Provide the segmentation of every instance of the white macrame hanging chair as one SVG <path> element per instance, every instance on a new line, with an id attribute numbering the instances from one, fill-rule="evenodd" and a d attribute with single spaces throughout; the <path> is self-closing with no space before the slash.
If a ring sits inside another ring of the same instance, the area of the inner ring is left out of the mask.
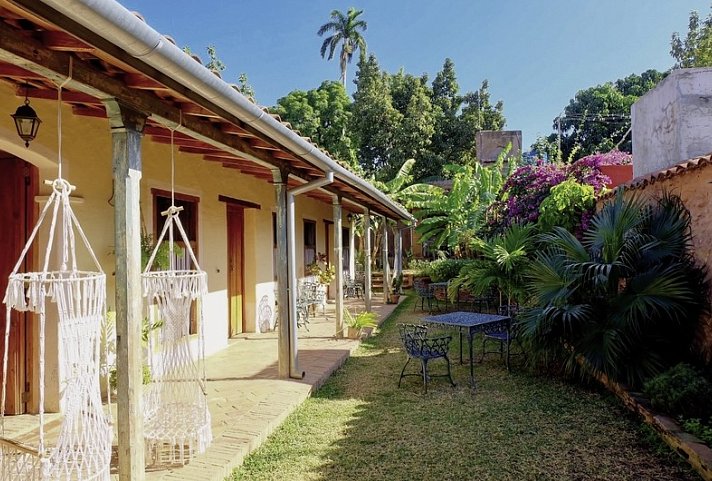
<path id="1" fill-rule="evenodd" d="M 4 299 L 6 309 L 5 349 L 3 359 L 2 403 L 0 407 L 2 418 L 2 436 L 0 440 L 0 481 L 109 481 L 112 438 L 111 417 L 103 412 L 99 383 L 100 363 L 100 327 L 105 315 L 106 278 L 71 208 L 69 196 L 74 187 L 61 178 L 60 168 L 60 178 L 45 183 L 52 185 L 52 192 L 10 276 Z M 11 312 L 13 310 L 34 312 L 38 316 L 39 338 L 39 411 L 38 442 L 36 446 L 30 446 L 5 437 L 5 423 L 4 414 L 7 389 L 8 354 L 11 325 Z M 61 402 L 63 408 L 58 437 L 52 447 L 48 447 L 44 432 L 45 358 L 46 328 L 48 301 L 56 305 L 58 329 L 60 342 Z M 18 272 L 47 215 L 51 210 L 51 219 L 43 262 L 43 269 L 39 272 Z M 88 251 L 96 269 L 92 271 L 78 270 L 75 248 L 75 230 Z M 60 243 L 59 268 L 51 271 L 49 265 L 56 236 Z"/>
<path id="2" fill-rule="evenodd" d="M 204 346 L 203 297 L 207 292 L 207 273 L 200 268 L 179 217 L 182 207 L 175 207 L 172 197 L 172 206 L 162 214 L 167 218 L 142 276 L 143 292 L 149 304 L 157 304 L 159 318 L 163 321 L 158 331 L 157 342 L 150 341 L 151 381 L 144 393 L 144 430 L 147 460 L 160 465 L 184 464 L 197 454 L 203 453 L 212 441 L 211 420 L 207 401 Z M 194 269 L 176 269 L 174 253 L 174 227 L 178 231 Z M 168 270 L 151 271 L 155 258 L 167 233 L 168 238 L 170 266 Z M 197 343 L 197 357 L 193 353 L 192 341 L 189 330 L 192 301 L 197 301 L 199 333 Z"/>

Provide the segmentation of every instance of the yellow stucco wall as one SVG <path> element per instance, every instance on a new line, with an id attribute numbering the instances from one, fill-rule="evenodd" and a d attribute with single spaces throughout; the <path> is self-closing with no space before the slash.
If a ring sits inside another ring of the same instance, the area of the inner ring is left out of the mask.
<path id="1" fill-rule="evenodd" d="M 630 190 L 626 192 L 626 198 L 635 195 L 651 199 L 658 197 L 665 191 L 679 195 L 691 214 L 694 255 L 699 262 L 707 267 L 712 274 L 712 215 L 710 215 L 710 205 L 712 190 L 712 167 L 705 166 L 677 176 L 650 184 L 641 189 Z M 708 316 L 703 318 L 698 332 L 695 347 L 707 363 L 712 363 L 712 319 Z M 710 300 L 712 293 L 709 292 L 704 294 Z"/>
<path id="2" fill-rule="evenodd" d="M 221 195 L 258 204 L 261 209 L 245 209 L 244 272 L 246 328 L 248 332 L 257 330 L 257 304 L 265 294 L 274 307 L 272 212 L 276 211 L 274 187 L 268 182 L 204 160 L 198 155 L 181 153 L 175 148 L 176 191 L 199 197 L 198 258 L 202 268 L 208 273 L 209 293 L 204 303 L 206 346 L 207 353 L 213 352 L 227 345 L 228 327 L 228 298 L 227 219 L 226 204 L 217 199 Z M 111 137 L 107 119 L 75 116 L 66 104 L 63 109 L 63 176 L 77 187 L 74 194 L 82 200 L 72 206 L 107 276 L 107 304 L 110 310 L 114 308 L 114 233 L 113 229 Z M 37 138 L 27 150 L 17 136 L 10 115 L 0 116 L 0 148 L 39 167 L 40 180 L 56 178 L 57 172 L 57 102 L 32 99 L 31 104 L 43 121 Z M 170 145 L 154 143 L 147 136 L 142 143 L 143 170 L 141 184 L 141 205 L 143 221 L 147 232 L 154 233 L 151 188 L 170 190 Z M 317 225 L 317 251 L 324 252 L 325 246 L 324 220 L 332 217 L 332 206 L 301 195 L 296 199 L 296 214 L 297 274 L 303 274 L 303 218 L 315 220 Z M 59 377 L 55 362 L 48 362 L 48 409 L 55 411 Z M 5 112 L 12 112 L 22 101 L 7 84 L 0 83 L 0 104 Z M 57 359 L 57 331 L 49 333 L 48 359 Z M 83 248 L 80 252 L 81 265 L 90 266 Z M 49 195 L 48 187 L 41 185 L 40 195 Z M 44 243 L 44 234 L 39 242 Z"/>

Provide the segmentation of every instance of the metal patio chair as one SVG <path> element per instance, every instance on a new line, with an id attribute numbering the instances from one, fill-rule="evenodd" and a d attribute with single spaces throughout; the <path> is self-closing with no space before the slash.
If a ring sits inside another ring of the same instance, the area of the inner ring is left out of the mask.
<path id="1" fill-rule="evenodd" d="M 427 393 L 428 380 L 432 377 L 447 377 L 452 387 L 457 386 L 452 379 L 450 361 L 448 355 L 449 346 L 453 336 L 427 337 L 428 327 L 420 325 L 406 324 L 399 324 L 400 336 L 407 356 L 407 360 L 401 372 L 398 385 L 400 387 L 402 379 L 407 376 L 422 376 L 424 384 L 424 393 Z M 433 375 L 428 375 L 428 365 L 429 361 L 439 358 L 445 359 L 447 366 L 447 374 Z M 412 359 L 416 359 L 420 361 L 422 370 L 418 373 L 405 373 L 406 368 Z"/>
<path id="2" fill-rule="evenodd" d="M 501 359 L 504 358 L 507 371 L 510 371 L 511 347 L 512 343 L 516 342 L 519 346 L 522 355 L 525 355 L 523 347 L 518 339 L 516 323 L 514 321 L 519 311 L 519 305 L 506 305 L 498 307 L 498 315 L 506 316 L 510 316 L 510 322 L 507 327 L 497 331 L 483 334 L 481 362 L 486 354 L 499 353 Z M 490 341 L 499 342 L 499 349 L 488 351 L 486 349 L 486 345 Z"/>
<path id="3" fill-rule="evenodd" d="M 437 304 L 437 302 L 432 291 L 429 287 L 429 283 L 422 279 L 415 279 L 413 285 L 414 289 L 419 297 L 414 304 L 414 311 L 417 307 L 419 301 L 422 309 L 420 310 L 425 310 L 424 304 L 427 300 L 428 306 L 428 312 L 432 312 L 432 304 L 434 299 Z"/>

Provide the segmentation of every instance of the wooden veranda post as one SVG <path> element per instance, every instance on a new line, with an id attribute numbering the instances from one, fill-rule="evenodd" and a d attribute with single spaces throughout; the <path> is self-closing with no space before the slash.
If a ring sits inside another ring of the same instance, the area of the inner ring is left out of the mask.
<path id="1" fill-rule="evenodd" d="M 354 217 L 352 214 L 349 227 L 349 274 L 352 280 L 355 279 L 356 272 L 355 263 L 355 259 L 356 255 L 355 250 L 355 238 Z"/>
<path id="2" fill-rule="evenodd" d="M 335 333 L 336 337 L 343 337 L 343 272 L 344 266 L 342 252 L 343 235 L 342 230 L 342 213 L 341 198 L 334 195 L 332 204 L 333 208 L 334 249 L 334 253 L 336 276 L 335 313 Z"/>
<path id="3" fill-rule="evenodd" d="M 371 238 L 370 231 L 371 227 L 370 218 L 370 211 L 368 208 L 364 208 L 363 232 L 364 240 L 364 298 L 366 311 L 372 311 L 372 300 L 371 277 Z"/>
<path id="4" fill-rule="evenodd" d="M 389 302 L 390 282 L 390 268 L 389 261 L 388 238 L 388 219 L 384 216 L 382 219 L 382 257 L 383 287 L 383 300 L 384 304 Z"/>
<path id="5" fill-rule="evenodd" d="M 287 183 L 289 171 L 283 168 L 282 170 L 273 170 L 273 175 L 276 197 L 276 227 L 277 249 L 277 264 L 276 268 L 278 288 L 277 292 L 278 332 L 278 368 L 279 378 L 288 379 L 290 371 L 290 348 L 289 295 L 288 291 L 289 285 L 288 258 L 287 217 Z"/>
<path id="6" fill-rule="evenodd" d="M 402 275 L 403 267 L 403 239 L 402 232 L 404 228 L 403 224 L 400 222 L 398 222 L 396 227 L 395 236 L 395 245 L 394 276 L 398 276 Z"/>
<path id="7" fill-rule="evenodd" d="M 105 101 L 112 135 L 113 180 L 114 184 L 115 248 L 116 263 L 115 288 L 117 352 L 117 410 L 119 481 L 143 481 L 145 477 L 142 388 L 142 357 L 141 342 L 142 320 L 141 265 L 140 185 L 141 173 L 141 137 L 147 116 L 121 105 L 115 100 Z"/>

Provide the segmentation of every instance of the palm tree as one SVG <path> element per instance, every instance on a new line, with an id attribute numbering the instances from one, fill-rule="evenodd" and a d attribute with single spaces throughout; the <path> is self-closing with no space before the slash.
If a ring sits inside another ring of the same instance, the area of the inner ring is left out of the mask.
<path id="1" fill-rule="evenodd" d="M 476 238 L 473 242 L 473 249 L 478 255 L 477 259 L 463 267 L 457 277 L 449 286 L 449 294 L 452 300 L 456 300 L 459 290 L 463 288 L 479 296 L 486 294 L 494 287 L 498 290 L 500 307 L 504 305 L 510 306 L 523 300 L 526 296 L 525 281 L 525 274 L 529 266 L 534 249 L 534 228 L 532 224 L 520 225 L 516 224 L 509 227 L 501 234 L 486 240 Z"/>
<path id="2" fill-rule="evenodd" d="M 367 25 L 365 21 L 357 18 L 363 13 L 363 10 L 357 10 L 351 6 L 345 16 L 342 11 L 334 10 L 331 13 L 331 20 L 320 27 L 317 33 L 320 37 L 329 32 L 333 33 L 323 41 L 321 48 L 321 57 L 325 57 L 327 50 L 329 51 L 328 60 L 332 59 L 335 51 L 339 43 L 341 43 L 340 61 L 341 79 L 342 84 L 346 87 L 346 79 L 347 63 L 350 63 L 354 54 L 357 49 L 366 50 L 366 43 L 359 30 L 366 31 Z"/>
<path id="3" fill-rule="evenodd" d="M 706 310 L 708 287 L 705 271 L 696 264 L 691 252 L 690 214 L 677 196 L 666 194 L 653 205 L 647 205 L 639 199 L 624 200 L 620 194 L 596 215 L 581 241 L 560 226 L 541 237 L 545 249 L 539 252 L 529 272 L 533 307 L 520 317 L 524 341 L 541 359 L 563 354 L 568 369 L 575 369 L 580 357 L 585 360 L 588 368 L 613 378 L 637 385 L 687 357 L 700 314 Z"/>

